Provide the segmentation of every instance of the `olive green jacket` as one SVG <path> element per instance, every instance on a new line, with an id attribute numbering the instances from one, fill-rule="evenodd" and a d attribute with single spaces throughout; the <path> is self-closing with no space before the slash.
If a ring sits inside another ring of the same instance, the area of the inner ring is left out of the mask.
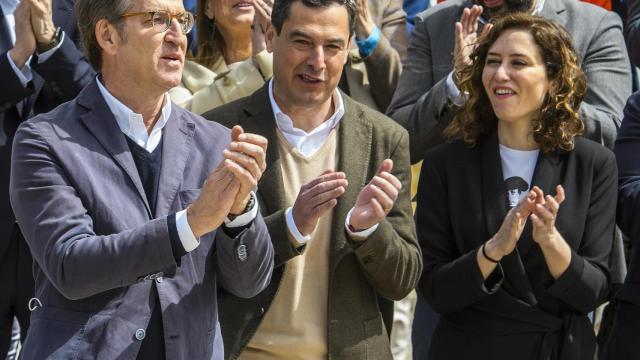
<path id="1" fill-rule="evenodd" d="M 328 359 L 393 359 L 388 344 L 393 311 L 393 300 L 403 299 L 418 283 L 422 267 L 421 251 L 417 243 L 409 196 L 410 170 L 407 132 L 385 116 L 360 104 L 343 94 L 345 114 L 338 126 L 338 148 L 339 156 L 337 170 L 345 172 L 349 185 L 333 210 L 333 225 L 330 249 L 329 292 L 327 328 Z M 230 127 L 239 123 L 245 131 L 265 136 L 270 142 L 267 153 L 267 168 L 259 182 L 257 194 L 260 207 L 271 236 L 275 252 L 275 267 L 271 283 L 265 291 L 250 299 L 242 299 L 226 293 L 219 294 L 220 318 L 226 357 L 235 359 L 250 340 L 276 294 L 286 262 L 304 252 L 304 247 L 295 248 L 289 239 L 285 218 L 286 207 L 280 162 L 277 147 L 276 125 L 268 94 L 268 83 L 252 95 L 216 109 L 203 115 L 208 119 L 217 121 Z M 393 174 L 401 181 L 403 187 L 393 208 L 374 233 L 363 242 L 357 243 L 350 239 L 343 225 L 348 212 L 353 206 L 360 191 L 375 174 L 380 163 L 388 157 L 394 161 Z"/>

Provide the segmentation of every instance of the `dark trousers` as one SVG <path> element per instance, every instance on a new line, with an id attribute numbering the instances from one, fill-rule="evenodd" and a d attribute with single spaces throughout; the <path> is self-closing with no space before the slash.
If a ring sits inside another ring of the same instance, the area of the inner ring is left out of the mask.
<path id="1" fill-rule="evenodd" d="M 30 312 L 28 309 L 28 300 L 34 296 L 34 282 L 32 272 L 32 259 L 29 248 L 22 236 L 16 224 L 9 239 L 10 243 L 0 262 L 0 358 L 4 358 L 9 349 L 11 340 L 13 319 L 14 315 L 18 320 L 21 330 L 21 341 L 24 341 L 29 326 Z"/>

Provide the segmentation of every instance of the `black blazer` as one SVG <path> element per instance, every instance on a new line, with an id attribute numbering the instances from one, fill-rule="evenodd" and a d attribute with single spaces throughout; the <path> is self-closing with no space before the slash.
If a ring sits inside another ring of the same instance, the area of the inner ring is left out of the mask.
<path id="1" fill-rule="evenodd" d="M 551 277 L 539 246 L 532 240 L 530 221 L 526 226 L 515 251 L 507 256 L 484 283 L 476 259 L 476 250 L 497 232 L 508 210 L 496 132 L 492 131 L 472 148 L 459 141 L 439 145 L 426 153 L 419 184 L 416 215 L 418 237 L 423 251 L 424 267 L 419 289 L 442 316 L 434 334 L 429 359 L 592 359 L 595 348 L 595 336 L 586 314 L 606 300 L 609 284 L 608 260 L 614 233 L 616 197 L 616 165 L 612 152 L 596 143 L 582 138 L 576 139 L 575 149 L 568 153 L 553 152 L 539 155 L 532 182 L 548 194 L 555 194 L 555 185 L 560 184 L 565 188 L 566 198 L 558 215 L 556 226 L 572 249 L 572 258 L 568 270 L 556 281 Z"/>
<path id="2" fill-rule="evenodd" d="M 8 244 L 8 239 L 13 228 L 14 216 L 9 203 L 9 176 L 11 147 L 16 129 L 22 121 L 39 113 L 48 112 L 60 104 L 74 98 L 84 86 L 92 80 L 95 73 L 84 57 L 79 47 L 79 33 L 76 26 L 75 1 L 71 0 L 53 0 L 53 19 L 55 25 L 61 27 L 65 34 L 64 40 L 60 48 L 45 62 L 38 64 L 37 55 L 33 56 L 30 64 L 33 76 L 33 80 L 29 83 L 27 87 L 23 87 L 19 79 L 13 70 L 7 58 L 7 51 L 0 51 L 0 169 L 4 169 L 0 175 L 0 257 L 1 259 Z M 9 30 L 4 23 L 0 20 L 0 36 L 6 37 Z M 21 111 L 24 99 L 29 99 L 28 111 Z M 5 18 L 0 8 L 0 18 Z"/>
<path id="3" fill-rule="evenodd" d="M 640 151 L 640 92 L 636 92 L 629 98 L 625 108 L 623 122 L 615 144 L 615 152 L 618 166 L 619 176 L 617 224 L 633 245 L 633 253 L 624 286 L 616 296 L 617 307 L 613 326 L 602 356 L 603 359 L 629 359 L 637 357 L 637 340 L 640 329 L 640 223 L 638 216 L 640 209 L 640 159 L 638 155 Z"/>

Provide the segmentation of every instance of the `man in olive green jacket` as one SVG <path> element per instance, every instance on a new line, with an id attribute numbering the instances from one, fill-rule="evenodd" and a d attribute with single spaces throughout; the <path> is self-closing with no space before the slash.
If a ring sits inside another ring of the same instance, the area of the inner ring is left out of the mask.
<path id="1" fill-rule="evenodd" d="M 407 132 L 385 116 L 351 99 L 336 89 L 346 59 L 353 30 L 355 4 L 352 0 L 282 0 L 275 3 L 272 15 L 273 26 L 267 35 L 269 50 L 273 51 L 275 78 L 254 94 L 209 112 L 204 117 L 228 125 L 241 124 L 246 131 L 260 134 L 268 138 L 267 168 L 258 186 L 257 196 L 275 248 L 275 267 L 270 286 L 253 299 L 241 299 L 226 293 L 220 294 L 221 325 L 227 358 L 256 359 L 393 359 L 388 345 L 393 306 L 392 301 L 402 299 L 416 286 L 422 267 L 420 250 L 417 244 L 409 197 L 410 174 Z"/>

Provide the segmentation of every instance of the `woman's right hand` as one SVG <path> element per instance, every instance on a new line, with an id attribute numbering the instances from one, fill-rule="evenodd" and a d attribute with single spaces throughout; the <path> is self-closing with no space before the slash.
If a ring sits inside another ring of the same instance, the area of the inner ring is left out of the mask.
<path id="1" fill-rule="evenodd" d="M 485 245 L 485 251 L 492 259 L 499 260 L 512 252 L 515 248 L 524 228 L 527 219 L 535 208 L 538 196 L 534 191 L 530 191 L 528 195 L 524 198 L 513 208 L 507 214 L 497 233 Z"/>

